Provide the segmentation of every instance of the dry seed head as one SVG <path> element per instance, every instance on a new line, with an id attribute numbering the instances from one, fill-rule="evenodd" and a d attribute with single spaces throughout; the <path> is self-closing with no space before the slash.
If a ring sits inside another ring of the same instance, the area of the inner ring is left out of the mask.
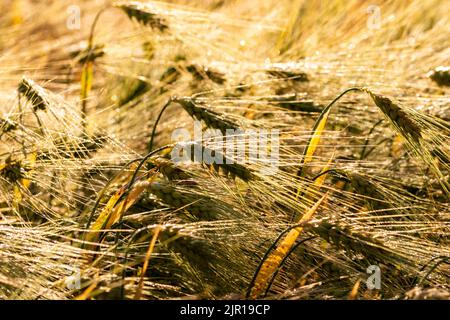
<path id="1" fill-rule="evenodd" d="M 86 158 L 90 157 L 93 153 L 97 152 L 100 148 L 102 148 L 106 141 L 107 141 L 107 137 L 103 135 L 96 135 L 91 138 L 86 138 L 86 140 L 76 145 L 71 146 L 69 149 L 70 154 L 75 158 Z"/>
<path id="2" fill-rule="evenodd" d="M 155 165 L 158 169 L 167 179 L 172 180 L 186 180 L 192 177 L 191 176 L 191 175 L 177 166 L 171 160 L 164 157 L 159 156 L 155 156 L 155 157 L 150 158 L 151 163 Z"/>
<path id="3" fill-rule="evenodd" d="M 307 74 L 303 72 L 299 72 L 287 70 L 280 68 L 272 68 L 265 71 L 271 76 L 280 79 L 284 79 L 288 78 L 293 81 L 300 82 L 304 82 L 309 81 Z"/>
<path id="4" fill-rule="evenodd" d="M 426 288 L 416 287 L 406 292 L 405 295 L 406 299 L 413 300 L 450 300 L 450 292 L 446 290 L 443 288 Z"/>
<path id="5" fill-rule="evenodd" d="M 421 130 L 417 123 L 401 108 L 390 99 L 387 97 L 382 95 L 376 94 L 367 89 L 365 90 L 371 97 L 374 102 L 381 110 L 404 134 L 409 136 L 413 138 L 417 143 L 421 137 Z"/>
<path id="6" fill-rule="evenodd" d="M 221 163 L 215 162 L 212 164 L 203 164 L 205 165 L 213 169 L 214 169 L 218 174 L 220 170 L 224 176 L 228 176 L 232 179 L 237 177 L 244 181 L 248 181 L 252 179 L 253 175 L 251 171 L 245 166 L 235 162 L 225 156 L 224 154 L 217 150 L 210 149 L 198 143 L 192 143 L 190 147 L 191 147 L 191 161 L 195 162 L 197 160 L 195 156 L 195 145 L 201 150 L 202 155 L 206 154 L 210 154 L 212 158 L 221 160 Z"/>
<path id="7" fill-rule="evenodd" d="M 14 183 L 15 182 L 24 177 L 23 176 L 22 170 L 24 169 L 20 161 L 12 160 L 9 156 L 5 161 L 5 163 L 0 170 L 0 175 L 9 181 Z"/>
<path id="8" fill-rule="evenodd" d="M 377 194 L 375 186 L 366 178 L 358 174 L 354 173 L 349 175 L 351 182 L 352 186 L 357 190 L 362 192 L 360 193 L 366 195 L 370 196 L 375 195 Z"/>
<path id="9" fill-rule="evenodd" d="M 427 76 L 441 86 L 450 86 L 450 67 L 438 66 L 440 67 L 437 67 L 433 70 L 428 73 Z"/>
<path id="10" fill-rule="evenodd" d="M 181 189 L 175 187 L 175 185 L 169 183 L 161 180 L 151 183 L 149 190 L 163 202 L 168 205 L 175 208 L 186 207 L 185 209 L 195 216 L 204 220 L 212 220 L 217 219 L 217 203 L 210 198 L 209 197 L 197 194 Z"/>
<path id="11" fill-rule="evenodd" d="M 283 108 L 294 111 L 307 112 L 315 112 L 319 113 L 323 110 L 323 106 L 318 105 L 314 101 L 310 100 L 305 100 L 304 97 L 300 96 L 296 93 L 289 93 L 287 94 L 277 95 L 264 100 L 268 100 L 270 103 Z"/>
<path id="12" fill-rule="evenodd" d="M 46 94 L 43 88 L 38 85 L 31 79 L 23 78 L 18 87 L 18 91 L 26 97 L 28 101 L 32 103 L 34 111 L 41 110 L 45 110 L 49 107 L 49 102 L 47 101 Z"/>
<path id="13" fill-rule="evenodd" d="M 195 118 L 200 121 L 203 121 L 207 127 L 212 128 L 219 129 L 225 135 L 227 129 L 231 129 L 235 130 L 239 129 L 239 126 L 231 121 L 226 119 L 220 114 L 206 108 L 202 106 L 198 106 L 196 102 L 192 98 L 186 97 L 181 98 L 174 98 L 174 101 L 180 104 L 186 111 L 190 116 Z"/>
<path id="14" fill-rule="evenodd" d="M 86 159 L 92 156 L 96 152 L 103 147 L 103 146 L 108 139 L 105 135 L 95 135 L 92 137 L 83 137 L 80 142 L 76 141 L 68 141 L 67 139 L 63 139 L 55 141 L 55 148 L 39 151 L 37 155 L 37 160 L 48 160 L 53 158 L 56 156 L 64 158 Z"/>
<path id="15" fill-rule="evenodd" d="M 134 19 L 138 22 L 146 26 L 150 26 L 152 29 L 156 29 L 161 32 L 165 32 L 169 27 L 167 22 L 162 18 L 153 13 L 148 11 L 143 5 L 137 2 L 128 2 L 124 3 L 120 3 L 115 6 L 120 8 L 127 14 L 130 19 Z"/>
<path id="16" fill-rule="evenodd" d="M 97 44 L 93 44 L 92 48 L 91 49 L 91 58 L 94 57 L 94 59 L 87 59 L 89 55 L 88 45 L 87 41 L 86 43 L 81 43 L 71 46 L 68 48 L 68 52 L 69 56 L 77 62 L 81 64 L 83 64 L 86 62 L 92 61 L 99 57 L 103 56 L 105 54 L 104 49 L 104 45 Z"/>
<path id="17" fill-rule="evenodd" d="M 368 178 L 355 173 L 347 174 L 347 176 L 350 180 L 352 186 L 356 192 L 364 196 L 368 197 L 366 200 L 373 209 L 381 209 L 387 207 L 380 201 L 375 200 L 380 198 L 380 200 L 385 198 L 378 189 L 377 186 L 372 183 Z"/>
<path id="18" fill-rule="evenodd" d="M 224 164 L 219 164 L 213 165 L 213 167 L 216 171 L 217 173 L 219 168 L 225 176 L 229 176 L 232 180 L 236 177 L 240 177 L 239 178 L 244 181 L 248 181 L 252 179 L 253 175 L 249 169 L 244 166 L 240 164 L 235 163 L 231 164 L 223 163 Z"/>
<path id="19" fill-rule="evenodd" d="M 0 117 L 0 131 L 4 133 L 7 133 L 16 130 L 18 125 L 17 123 L 9 119 L 1 119 Z"/>
<path id="20" fill-rule="evenodd" d="M 166 69 L 159 79 L 160 82 L 166 85 L 169 85 L 175 82 L 181 77 L 181 73 L 180 72 L 176 67 L 172 66 Z"/>
<path id="21" fill-rule="evenodd" d="M 76 61 L 82 65 L 86 63 L 95 61 L 98 58 L 103 57 L 105 53 L 104 49 L 104 45 L 99 45 L 95 44 L 93 48 L 90 50 L 87 48 L 79 52 L 76 56 Z"/>
<path id="22" fill-rule="evenodd" d="M 359 231 L 357 232 L 347 226 L 343 226 L 326 220 L 323 220 L 316 225 L 311 227 L 311 231 L 339 249 L 345 249 L 364 256 L 371 262 L 390 263 L 394 264 L 404 262 L 404 259 L 396 255 L 387 249 L 385 245 L 380 241 Z"/>
<path id="23" fill-rule="evenodd" d="M 430 152 L 432 156 L 436 157 L 443 163 L 450 164 L 450 158 L 448 154 L 443 149 L 435 148 Z"/>
<path id="24" fill-rule="evenodd" d="M 197 267 L 205 271 L 209 269 L 209 265 L 212 261 L 214 254 L 213 249 L 205 240 L 197 238 L 183 232 L 180 228 L 173 226 L 163 228 L 160 232 L 159 239 L 171 250 L 182 255 L 189 263 L 193 263 Z"/>
<path id="25" fill-rule="evenodd" d="M 206 67 L 193 64 L 190 65 L 186 67 L 186 68 L 188 72 L 192 74 L 193 77 L 197 80 L 203 80 L 208 79 L 218 84 L 224 84 L 226 80 L 224 74 Z"/>

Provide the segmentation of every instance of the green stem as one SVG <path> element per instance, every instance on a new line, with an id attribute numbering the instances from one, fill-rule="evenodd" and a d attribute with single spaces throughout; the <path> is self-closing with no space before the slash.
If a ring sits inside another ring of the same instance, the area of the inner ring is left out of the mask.
<path id="1" fill-rule="evenodd" d="M 161 110 L 154 124 L 151 135 L 149 143 L 148 151 L 151 152 L 153 147 L 154 136 L 155 136 L 157 126 L 161 118 L 163 113 L 167 108 L 167 107 L 175 100 L 171 97 L 166 103 Z"/>

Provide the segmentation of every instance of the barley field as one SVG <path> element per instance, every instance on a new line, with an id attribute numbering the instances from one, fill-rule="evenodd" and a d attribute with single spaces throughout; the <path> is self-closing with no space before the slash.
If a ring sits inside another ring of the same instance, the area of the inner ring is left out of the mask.
<path id="1" fill-rule="evenodd" d="M 122 299 L 370 299 L 450 299 L 450 1 L 440 0 L 349 0 L 282 0 L 124 1 L 102 0 L 1 0 L 0 17 L 0 299 L 66 299 L 89 300 Z"/>

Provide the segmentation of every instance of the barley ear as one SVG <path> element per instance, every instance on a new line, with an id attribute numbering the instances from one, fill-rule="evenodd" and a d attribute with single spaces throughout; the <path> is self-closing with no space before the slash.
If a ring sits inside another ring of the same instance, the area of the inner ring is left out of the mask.
<path id="1" fill-rule="evenodd" d="M 418 125 L 401 107 L 396 104 L 389 98 L 380 94 L 376 94 L 368 89 L 363 90 L 368 93 L 376 105 L 394 124 L 406 137 L 411 137 L 416 143 L 422 138 L 421 133 L 421 129 Z"/>
<path id="2" fill-rule="evenodd" d="M 193 98 L 189 97 L 183 97 L 181 98 L 174 98 L 173 101 L 179 103 L 188 114 L 192 117 L 196 119 L 205 123 L 207 127 L 211 128 L 218 129 L 224 134 L 226 134 L 226 130 L 229 129 L 235 130 L 239 129 L 239 125 L 227 119 L 222 115 L 214 111 L 199 105 L 197 103 Z"/>
<path id="3" fill-rule="evenodd" d="M 450 67 L 448 66 L 441 66 L 437 67 L 428 73 L 427 76 L 439 85 L 442 86 L 450 86 Z"/>
<path id="4" fill-rule="evenodd" d="M 27 98 L 27 99 L 32 105 L 34 111 L 41 110 L 47 110 L 49 106 L 48 100 L 46 96 L 47 96 L 43 88 L 38 85 L 32 80 L 24 77 L 20 83 L 18 87 L 18 91 Z"/>
<path id="5" fill-rule="evenodd" d="M 135 20 L 139 23 L 145 26 L 149 26 L 153 29 L 163 32 L 168 31 L 169 27 L 168 23 L 161 17 L 149 11 L 149 10 L 145 5 L 138 3 L 129 1 L 127 2 L 119 2 L 114 4 L 114 6 L 119 8 L 123 10 L 131 20 Z"/>

